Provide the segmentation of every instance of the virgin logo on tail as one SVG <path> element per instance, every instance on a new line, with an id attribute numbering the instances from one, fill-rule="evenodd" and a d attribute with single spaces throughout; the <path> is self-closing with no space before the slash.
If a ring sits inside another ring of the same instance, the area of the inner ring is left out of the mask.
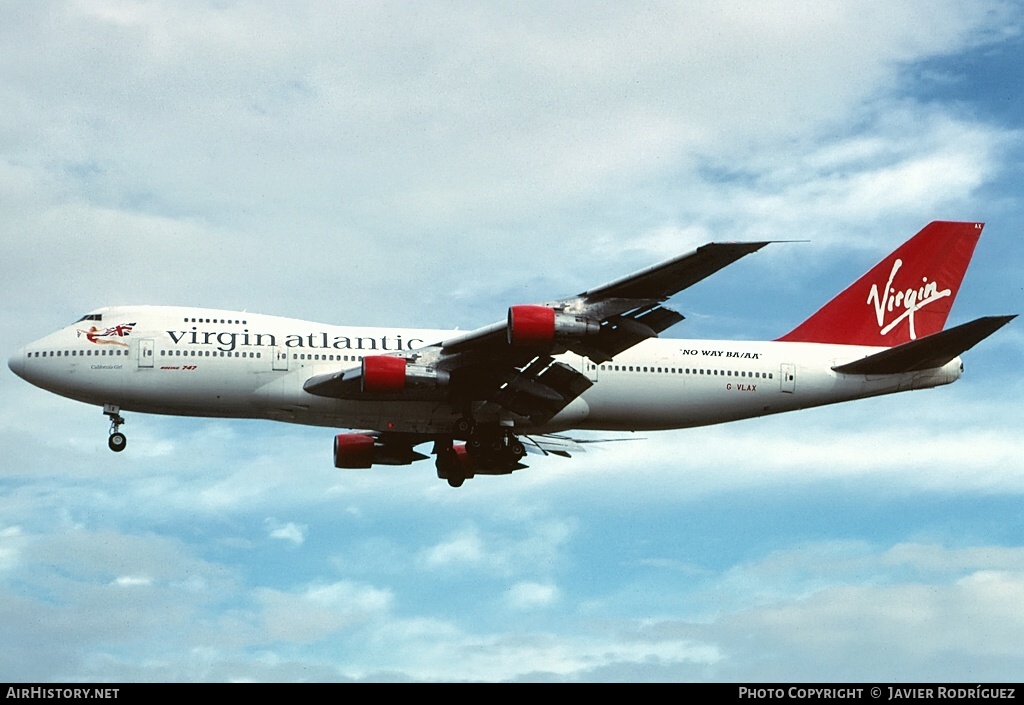
<path id="1" fill-rule="evenodd" d="M 943 329 L 982 230 L 982 223 L 935 221 L 926 226 L 789 333 L 777 340 L 789 342 L 805 342 L 871 346 L 894 346 L 937 333 Z"/>
<path id="2" fill-rule="evenodd" d="M 887 282 L 884 288 L 884 294 L 880 295 L 877 284 L 872 284 L 867 300 L 867 304 L 873 304 L 880 335 L 886 335 L 902 321 L 908 318 L 910 339 L 916 339 L 915 313 L 930 304 L 952 295 L 951 289 L 947 288 L 940 291 L 937 284 L 926 277 L 922 277 L 923 286 L 899 291 L 892 285 L 897 273 L 903 265 L 902 259 L 897 258 L 894 262 Z M 886 324 L 886 314 L 898 312 L 897 316 Z"/>

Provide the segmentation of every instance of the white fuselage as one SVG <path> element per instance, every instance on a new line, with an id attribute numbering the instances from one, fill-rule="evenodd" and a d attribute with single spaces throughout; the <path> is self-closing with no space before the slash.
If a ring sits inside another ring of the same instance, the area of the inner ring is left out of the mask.
<path id="1" fill-rule="evenodd" d="M 285 318 L 237 312 L 177 307 L 111 307 L 22 348 L 8 363 L 15 372 L 38 387 L 87 403 L 119 406 L 122 410 L 177 415 L 269 419 L 329 427 L 376 429 L 425 434 L 449 432 L 459 414 L 448 402 L 342 400 L 312 395 L 303 390 L 303 383 L 312 376 L 358 367 L 363 356 L 413 350 L 453 337 L 454 331 L 333 326 Z M 949 384 L 961 375 L 959 357 L 938 369 L 895 375 L 849 375 L 833 372 L 833 366 L 860 359 L 883 348 L 806 343 L 651 339 L 623 352 L 610 362 L 598 365 L 569 352 L 558 359 L 587 375 L 595 383 L 542 428 L 518 428 L 525 433 L 571 429 L 644 430 L 701 426 L 894 392 Z"/>

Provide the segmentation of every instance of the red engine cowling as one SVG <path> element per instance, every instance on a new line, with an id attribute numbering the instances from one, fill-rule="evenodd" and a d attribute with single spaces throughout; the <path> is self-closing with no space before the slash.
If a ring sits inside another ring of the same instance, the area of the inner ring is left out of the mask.
<path id="1" fill-rule="evenodd" d="M 547 345 L 553 342 L 555 333 L 555 311 L 549 307 L 534 305 L 516 305 L 510 307 L 508 313 L 507 336 L 509 344 L 515 346 L 540 346 Z"/>
<path id="2" fill-rule="evenodd" d="M 361 389 L 363 393 L 376 394 L 400 394 L 416 390 L 432 390 L 447 386 L 450 378 L 447 371 L 424 365 L 408 363 L 405 359 L 392 356 L 367 356 L 362 359 Z"/>
<path id="3" fill-rule="evenodd" d="M 584 317 L 561 312 L 546 306 L 536 305 L 516 305 L 508 309 L 507 340 L 510 345 L 524 347 L 544 347 L 551 346 L 556 338 L 577 338 L 595 334 L 600 331 L 600 323 Z"/>
<path id="4" fill-rule="evenodd" d="M 362 391 L 372 393 L 397 393 L 405 390 L 407 361 L 402 358 L 390 356 L 365 356 L 362 361 Z"/>
<path id="5" fill-rule="evenodd" d="M 335 436 L 334 447 L 334 462 L 336 468 L 369 468 L 373 465 L 375 440 L 372 436 L 361 434 L 339 434 Z"/>

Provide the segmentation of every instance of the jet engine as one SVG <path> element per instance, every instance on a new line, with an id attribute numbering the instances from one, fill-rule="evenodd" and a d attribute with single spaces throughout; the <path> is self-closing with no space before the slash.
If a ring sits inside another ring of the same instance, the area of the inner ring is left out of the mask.
<path id="1" fill-rule="evenodd" d="M 429 457 L 416 451 L 410 446 L 400 443 L 388 443 L 368 434 L 349 433 L 336 435 L 334 441 L 334 462 L 336 468 L 369 468 L 373 465 L 408 465 L 414 462 Z"/>
<path id="2" fill-rule="evenodd" d="M 547 306 L 535 305 L 515 305 L 508 309 L 507 338 L 510 345 L 521 347 L 536 347 L 549 346 L 558 338 L 579 338 L 598 333 L 600 329 L 600 323 L 582 316 L 567 314 Z"/>
<path id="3" fill-rule="evenodd" d="M 362 434 L 337 434 L 334 441 L 334 463 L 336 468 L 367 468 L 372 467 L 376 440 L 373 436 Z"/>
<path id="4" fill-rule="evenodd" d="M 446 386 L 450 378 L 446 371 L 409 362 L 405 358 L 390 356 L 367 356 L 362 359 L 361 391 L 365 393 L 378 393 L 391 394 L 400 393 L 409 388 L 430 389 Z"/>

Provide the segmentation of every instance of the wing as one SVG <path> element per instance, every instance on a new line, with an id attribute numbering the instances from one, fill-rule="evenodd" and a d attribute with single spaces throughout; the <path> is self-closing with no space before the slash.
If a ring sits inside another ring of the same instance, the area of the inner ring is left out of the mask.
<path id="1" fill-rule="evenodd" d="M 710 243 L 691 252 L 582 293 L 577 296 L 537 306 L 512 306 L 507 320 L 449 339 L 441 344 L 446 353 L 453 354 L 480 348 L 521 347 L 541 346 L 555 342 L 598 363 L 605 362 L 644 339 L 652 337 L 683 319 L 682 315 L 659 304 L 673 295 L 693 285 L 746 255 L 759 250 L 770 242 Z"/>
<path id="2" fill-rule="evenodd" d="M 745 243 L 709 243 L 696 250 L 571 297 L 538 305 L 510 306 L 507 319 L 412 352 L 364 357 L 362 367 L 313 377 L 303 387 L 312 394 L 341 398 L 404 399 L 435 399 L 474 409 L 475 416 L 512 416 L 514 421 L 540 427 L 592 385 L 588 377 L 554 357 L 569 350 L 600 364 L 684 319 L 682 315 L 662 304 L 666 299 L 770 243 L 766 241 Z"/>

